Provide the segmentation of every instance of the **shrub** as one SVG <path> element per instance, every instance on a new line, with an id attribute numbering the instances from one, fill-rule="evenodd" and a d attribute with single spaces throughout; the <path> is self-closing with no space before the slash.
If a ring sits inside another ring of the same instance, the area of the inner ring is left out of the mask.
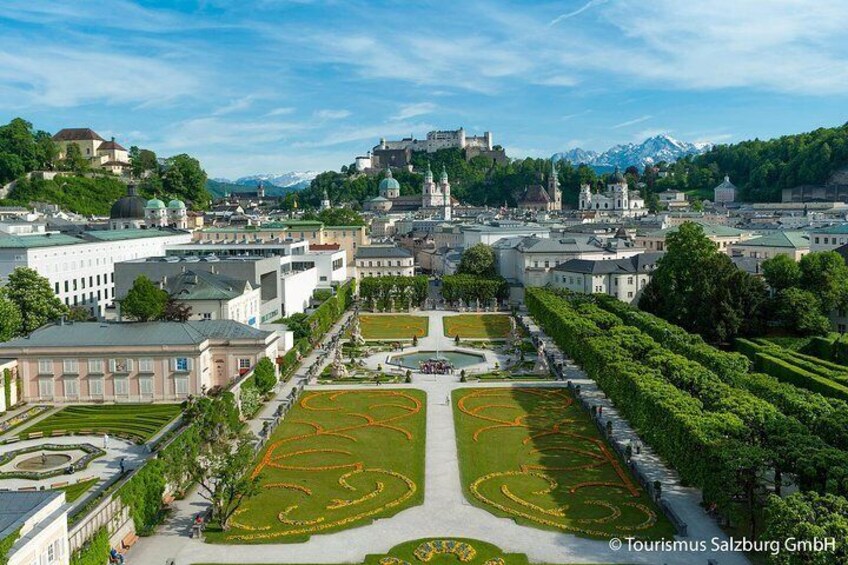
<path id="1" fill-rule="evenodd" d="M 274 387 L 277 383 L 277 378 L 275 368 L 270 359 L 264 357 L 259 360 L 254 368 L 253 375 L 253 380 L 258 391 L 262 395 L 268 394 Z"/>
<path id="2" fill-rule="evenodd" d="M 107 562 L 109 557 L 110 547 L 108 531 L 104 528 L 100 528 L 95 535 L 86 542 L 81 549 L 71 555 L 70 565 L 102 565 Z"/>

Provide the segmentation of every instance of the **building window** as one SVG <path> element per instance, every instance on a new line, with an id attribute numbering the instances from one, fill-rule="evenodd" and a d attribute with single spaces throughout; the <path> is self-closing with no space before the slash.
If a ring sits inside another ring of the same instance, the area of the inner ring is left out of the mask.
<path id="1" fill-rule="evenodd" d="M 124 374 L 128 373 L 132 371 L 132 360 L 127 358 L 123 358 L 119 359 L 110 359 L 110 371 L 113 373 L 119 373 Z"/>
<path id="2" fill-rule="evenodd" d="M 184 357 L 174 358 L 174 370 L 178 372 L 188 372 L 190 369 L 190 360 Z"/>
<path id="3" fill-rule="evenodd" d="M 175 391 L 176 396 L 186 396 L 188 393 L 188 377 L 176 377 L 174 381 Z"/>
<path id="4" fill-rule="evenodd" d="M 74 378 L 68 378 L 64 380 L 65 396 L 69 398 L 79 398 L 79 383 L 78 379 Z"/>
<path id="5" fill-rule="evenodd" d="M 141 396 L 153 396 L 153 377 L 139 377 L 139 392 Z"/>
<path id="6" fill-rule="evenodd" d="M 204 312 L 203 314 L 202 312 L 202 319 L 205 320 L 211 320 L 212 318 L 212 314 L 208 312 Z"/>
<path id="7" fill-rule="evenodd" d="M 38 359 L 38 374 L 43 375 L 51 375 L 53 372 L 53 359 Z"/>
<path id="8" fill-rule="evenodd" d="M 116 377 L 113 379 L 115 391 L 115 396 L 129 396 L 129 383 L 127 377 Z"/>
<path id="9" fill-rule="evenodd" d="M 93 377 L 88 379 L 89 391 L 90 396 L 95 397 L 103 397 L 103 377 Z"/>
<path id="10" fill-rule="evenodd" d="M 65 358 L 67 359 L 63 359 L 63 374 L 79 374 L 79 365 L 77 359 L 71 359 Z"/>
<path id="11" fill-rule="evenodd" d="M 88 359 L 88 372 L 92 374 L 103 374 L 103 359 Z"/>
<path id="12" fill-rule="evenodd" d="M 39 397 L 43 399 L 52 399 L 54 394 L 54 383 L 52 379 L 48 378 L 42 378 L 38 380 L 38 385 Z"/>
<path id="13" fill-rule="evenodd" d="M 239 370 L 243 370 L 250 369 L 250 368 L 252 364 L 251 359 L 247 358 L 240 358 L 238 361 L 238 366 Z"/>
<path id="14" fill-rule="evenodd" d="M 154 372 L 154 360 L 151 358 L 143 358 L 139 360 L 139 372 L 150 373 Z"/>

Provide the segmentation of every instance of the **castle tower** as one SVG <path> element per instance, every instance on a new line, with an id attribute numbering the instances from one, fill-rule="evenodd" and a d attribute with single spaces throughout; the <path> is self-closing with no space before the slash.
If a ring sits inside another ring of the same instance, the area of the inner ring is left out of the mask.
<path id="1" fill-rule="evenodd" d="M 323 192 L 322 199 L 320 205 L 320 210 L 326 210 L 331 208 L 331 206 L 328 194 L 326 190 L 326 188 Z"/>
<path id="2" fill-rule="evenodd" d="M 547 190 L 550 198 L 551 208 L 552 211 L 562 211 L 562 194 L 558 184 L 558 175 L 555 161 L 552 158 L 551 163 L 551 171 L 548 180 L 548 185 Z"/>
<path id="3" fill-rule="evenodd" d="M 257 187 L 257 197 L 261 199 L 265 197 L 265 190 L 263 182 L 260 181 Z"/>

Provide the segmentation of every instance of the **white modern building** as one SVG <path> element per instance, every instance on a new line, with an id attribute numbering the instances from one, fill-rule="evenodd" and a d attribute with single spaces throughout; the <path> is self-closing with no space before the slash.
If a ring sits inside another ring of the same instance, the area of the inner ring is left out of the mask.
<path id="1" fill-rule="evenodd" d="M 68 565 L 70 561 L 70 551 L 68 541 L 67 512 L 69 507 L 65 502 L 65 493 L 61 491 L 48 490 L 28 492 L 0 492 L 0 542 L 11 536 L 16 536 L 16 540 L 12 545 L 5 557 L 7 565 Z"/>
<path id="2" fill-rule="evenodd" d="M 164 255 L 166 246 L 191 242 L 191 233 L 169 229 L 125 229 L 90 231 L 74 236 L 53 232 L 8 236 L 0 236 L 0 277 L 7 277 L 16 267 L 29 267 L 48 279 L 56 295 L 68 306 L 81 306 L 89 309 L 93 316 L 103 316 L 106 307 L 111 306 L 115 297 L 114 276 L 114 266 L 117 262 Z"/>

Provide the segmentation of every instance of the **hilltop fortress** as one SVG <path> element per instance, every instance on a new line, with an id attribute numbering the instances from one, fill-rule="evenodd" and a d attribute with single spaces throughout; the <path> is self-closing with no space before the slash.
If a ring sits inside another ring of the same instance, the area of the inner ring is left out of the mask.
<path id="1" fill-rule="evenodd" d="M 382 170 L 388 167 L 408 167 L 411 162 L 411 156 L 413 152 L 422 152 L 433 153 L 439 150 L 452 148 L 464 150 L 466 159 L 470 159 L 478 155 L 484 155 L 499 161 L 506 161 L 506 156 L 504 151 L 501 147 L 493 145 L 493 137 L 491 132 L 484 132 L 482 136 L 468 135 L 463 127 L 456 130 L 442 130 L 428 132 L 425 139 L 421 140 L 411 137 L 389 141 L 384 138 L 365 156 L 356 157 L 356 169 L 362 171 L 370 170 Z"/>

